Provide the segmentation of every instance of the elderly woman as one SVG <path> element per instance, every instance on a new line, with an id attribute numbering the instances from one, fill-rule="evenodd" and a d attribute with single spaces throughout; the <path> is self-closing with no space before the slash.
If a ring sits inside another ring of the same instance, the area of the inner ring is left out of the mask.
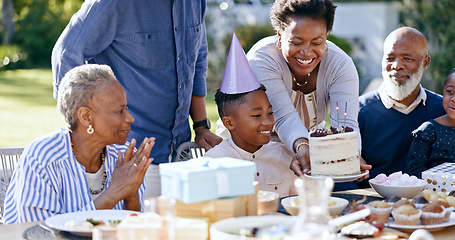
<path id="1" fill-rule="evenodd" d="M 148 157 L 154 144 L 154 138 L 146 138 L 135 152 L 136 141 L 133 139 L 130 144 L 126 144 L 134 117 L 128 112 L 125 90 L 117 80 L 109 66 L 92 64 L 76 67 L 67 73 L 63 79 L 59 92 L 57 106 L 68 124 L 68 129 L 60 129 L 50 135 L 39 138 L 33 141 L 25 148 L 20 161 L 14 173 L 6 197 L 4 219 L 5 224 L 45 220 L 50 216 L 63 213 L 101 209 L 115 209 L 142 210 L 142 194 L 145 187 L 143 183 L 145 173 L 152 160 Z"/>
<path id="2" fill-rule="evenodd" d="M 266 86 L 269 99 L 273 107 L 276 122 L 275 129 L 280 140 L 295 154 L 290 167 L 298 176 L 309 171 L 309 148 L 308 144 L 309 130 L 325 124 L 324 120 L 331 108 L 330 120 L 333 127 L 348 126 L 359 132 L 358 128 L 357 117 L 359 105 L 358 101 L 359 81 L 357 72 L 353 62 L 349 56 L 333 43 L 327 40 L 327 36 L 332 29 L 336 7 L 331 0 L 276 0 L 271 9 L 271 22 L 278 35 L 265 38 L 256 43 L 247 54 L 248 59 L 260 82 Z M 362 165 L 362 169 L 369 169 L 369 166 Z"/>

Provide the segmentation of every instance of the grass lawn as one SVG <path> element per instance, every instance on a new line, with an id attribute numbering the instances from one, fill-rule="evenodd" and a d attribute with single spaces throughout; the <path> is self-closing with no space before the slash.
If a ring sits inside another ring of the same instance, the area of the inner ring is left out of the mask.
<path id="1" fill-rule="evenodd" d="M 56 101 L 52 96 L 52 75 L 50 69 L 28 69 L 26 70 L 9 70 L 0 72 L 0 147 L 24 147 L 32 140 L 36 138 L 53 132 L 58 128 L 67 126 L 62 116 L 57 112 L 56 105 Z M 215 130 L 215 123 L 218 118 L 213 92 L 209 92 L 207 98 L 207 114 L 213 125 L 212 131 Z"/>

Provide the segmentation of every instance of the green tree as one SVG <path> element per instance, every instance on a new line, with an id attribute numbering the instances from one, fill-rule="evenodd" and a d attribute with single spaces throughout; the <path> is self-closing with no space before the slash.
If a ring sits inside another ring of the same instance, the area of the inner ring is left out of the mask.
<path id="1" fill-rule="evenodd" d="M 27 57 L 26 62 L 28 66 L 50 66 L 50 58 L 52 49 L 56 41 L 71 17 L 80 7 L 84 0 L 14 0 L 15 37 L 11 43 L 19 47 L 21 52 L 25 53 Z"/>
<path id="2" fill-rule="evenodd" d="M 429 51 L 431 58 L 431 62 L 427 72 L 427 77 L 432 80 L 427 82 L 429 88 L 442 94 L 442 83 L 444 79 L 450 71 L 455 65 L 455 19 L 454 17 L 455 1 L 451 0 L 403 0 L 402 20 L 405 25 L 413 27 L 420 30 L 427 37 L 429 44 Z"/>

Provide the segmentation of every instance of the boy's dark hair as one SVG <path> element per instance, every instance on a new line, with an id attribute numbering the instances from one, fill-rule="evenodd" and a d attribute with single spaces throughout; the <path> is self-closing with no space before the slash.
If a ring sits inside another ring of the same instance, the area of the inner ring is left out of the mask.
<path id="1" fill-rule="evenodd" d="M 444 89 L 448 81 L 451 76 L 451 75 L 455 73 L 455 68 L 453 68 L 450 72 L 445 79 L 443 83 L 443 85 Z"/>
<path id="2" fill-rule="evenodd" d="M 218 111 L 220 118 L 221 118 L 230 114 L 226 113 L 228 108 L 233 108 L 231 107 L 237 106 L 245 102 L 245 96 L 250 93 L 257 90 L 263 90 L 265 93 L 266 89 L 265 86 L 261 84 L 262 85 L 258 88 L 254 90 L 248 92 L 235 94 L 226 94 L 221 92 L 220 89 L 217 90 L 215 96 L 215 101 L 217 105 Z"/>

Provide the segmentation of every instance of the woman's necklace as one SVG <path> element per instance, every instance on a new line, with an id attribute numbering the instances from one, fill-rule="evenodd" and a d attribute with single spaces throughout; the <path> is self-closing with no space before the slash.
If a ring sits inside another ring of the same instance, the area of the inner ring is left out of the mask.
<path id="1" fill-rule="evenodd" d="M 105 189 L 105 185 L 107 177 L 107 174 L 105 169 L 103 165 L 104 165 L 105 161 L 105 150 L 104 148 L 100 155 L 101 162 L 101 166 L 103 169 L 103 179 L 100 188 L 96 190 L 92 190 L 89 185 L 89 190 L 90 194 L 95 195 L 99 194 L 100 193 Z M 73 153 L 75 157 L 76 155 L 74 152 L 74 147 L 72 142 L 71 144 L 72 149 L 73 147 Z"/>
<path id="2" fill-rule="evenodd" d="M 301 84 L 297 81 L 295 77 L 294 76 L 293 80 L 296 84 L 297 86 L 301 87 L 305 86 L 308 82 L 308 78 L 309 79 L 308 77 L 305 82 L 302 84 Z M 310 77 L 310 74 L 312 73 L 308 73 L 307 76 Z"/>
<path id="3" fill-rule="evenodd" d="M 103 179 L 100 188 L 96 190 L 92 190 L 89 186 L 89 190 L 90 194 L 95 195 L 99 194 L 100 193 L 105 189 L 105 185 L 107 177 L 106 171 L 103 165 L 104 165 L 105 161 L 105 150 L 104 148 L 100 156 L 101 160 L 102 161 L 101 166 L 103 169 Z"/>

